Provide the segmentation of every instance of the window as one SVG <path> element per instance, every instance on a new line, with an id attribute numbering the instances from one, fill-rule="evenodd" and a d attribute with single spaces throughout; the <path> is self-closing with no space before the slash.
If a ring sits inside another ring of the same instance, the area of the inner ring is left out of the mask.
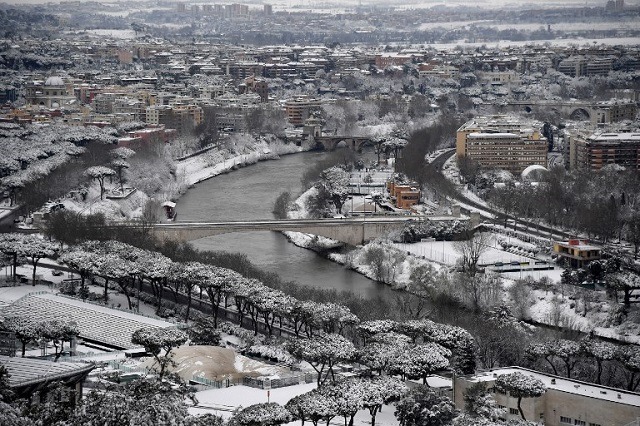
<path id="1" fill-rule="evenodd" d="M 560 423 L 568 424 L 572 424 L 572 419 L 568 417 L 562 416 L 560 416 Z"/>
<path id="2" fill-rule="evenodd" d="M 581 420 L 575 419 L 574 424 L 577 426 L 586 426 L 586 422 Z"/>
<path id="3" fill-rule="evenodd" d="M 589 426 L 601 426 L 600 424 L 594 423 L 589 423 Z"/>
<path id="4" fill-rule="evenodd" d="M 519 412 L 517 408 L 509 408 L 509 413 L 513 415 L 515 415 L 519 414 Z"/>

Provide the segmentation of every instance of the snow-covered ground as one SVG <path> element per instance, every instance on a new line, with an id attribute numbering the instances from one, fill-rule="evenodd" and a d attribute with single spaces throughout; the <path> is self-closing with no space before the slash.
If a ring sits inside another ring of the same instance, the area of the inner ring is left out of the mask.
<path id="1" fill-rule="evenodd" d="M 309 383 L 268 390 L 258 389 L 240 385 L 221 389 L 214 389 L 197 392 L 196 397 L 199 403 L 197 407 L 189 407 L 190 414 L 204 414 L 209 413 L 219 415 L 226 419 L 231 417 L 235 409 L 259 403 L 274 402 L 284 405 L 295 396 L 308 392 L 316 388 L 316 383 Z M 394 406 L 385 404 L 376 417 L 376 424 L 382 426 L 397 426 L 399 423 L 394 415 Z M 365 425 L 371 423 L 371 417 L 368 410 L 364 409 L 358 412 L 354 420 L 354 425 Z M 342 416 L 331 420 L 331 425 L 343 425 L 344 421 Z M 293 421 L 289 425 L 299 425 L 301 421 Z"/>

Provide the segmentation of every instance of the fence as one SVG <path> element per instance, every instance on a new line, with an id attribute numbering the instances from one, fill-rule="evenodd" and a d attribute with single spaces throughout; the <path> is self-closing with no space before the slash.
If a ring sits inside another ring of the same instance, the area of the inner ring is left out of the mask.
<path id="1" fill-rule="evenodd" d="M 211 388 L 216 389 L 226 388 L 231 386 L 243 384 L 242 378 L 229 379 L 229 378 L 221 380 L 213 380 L 202 377 L 193 376 L 190 380 L 190 384 L 202 385 L 207 388 Z"/>
<path id="2" fill-rule="evenodd" d="M 273 379 L 269 377 L 245 377 L 242 383 L 246 386 L 261 389 L 272 389 L 296 385 L 306 383 L 311 383 L 317 380 L 317 375 L 314 373 L 301 373 L 299 374 L 293 375 L 286 377 L 275 378 Z"/>
<path id="3" fill-rule="evenodd" d="M 143 367 L 132 367 L 119 362 L 116 360 L 111 360 L 107 362 L 107 365 L 114 369 L 121 371 L 125 373 L 140 373 L 149 374 L 153 373 L 148 369 Z"/>

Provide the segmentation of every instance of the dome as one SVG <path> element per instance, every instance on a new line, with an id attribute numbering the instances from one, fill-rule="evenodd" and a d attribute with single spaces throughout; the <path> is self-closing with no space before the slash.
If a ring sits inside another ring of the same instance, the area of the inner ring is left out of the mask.
<path id="1" fill-rule="evenodd" d="M 62 78 L 57 76 L 52 76 L 47 78 L 44 84 L 46 86 L 64 86 L 65 84 Z"/>
<path id="2" fill-rule="evenodd" d="M 535 180 L 539 180 L 543 178 L 545 174 L 549 173 L 549 170 L 543 166 L 539 165 L 531 165 L 525 168 L 521 174 L 521 178 L 524 180 L 528 180 L 530 181 Z"/>

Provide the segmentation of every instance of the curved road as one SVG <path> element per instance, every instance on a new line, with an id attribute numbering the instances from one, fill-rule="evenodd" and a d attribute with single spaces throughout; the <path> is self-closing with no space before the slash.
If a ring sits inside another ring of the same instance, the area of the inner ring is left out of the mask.
<path id="1" fill-rule="evenodd" d="M 434 173 L 428 173 L 429 178 L 435 179 L 434 184 L 449 196 L 482 212 L 488 213 L 502 220 L 506 219 L 510 219 L 529 228 L 526 232 L 542 237 L 547 238 L 551 236 L 557 236 L 563 239 L 568 239 L 574 236 L 561 230 L 544 225 L 539 224 L 510 215 L 505 214 L 496 210 L 489 206 L 481 204 L 467 197 L 458 190 L 455 185 L 446 179 L 442 173 L 442 169 L 445 162 L 454 154 L 455 150 L 454 148 L 443 153 L 427 166 L 427 171 L 430 167 Z"/>

